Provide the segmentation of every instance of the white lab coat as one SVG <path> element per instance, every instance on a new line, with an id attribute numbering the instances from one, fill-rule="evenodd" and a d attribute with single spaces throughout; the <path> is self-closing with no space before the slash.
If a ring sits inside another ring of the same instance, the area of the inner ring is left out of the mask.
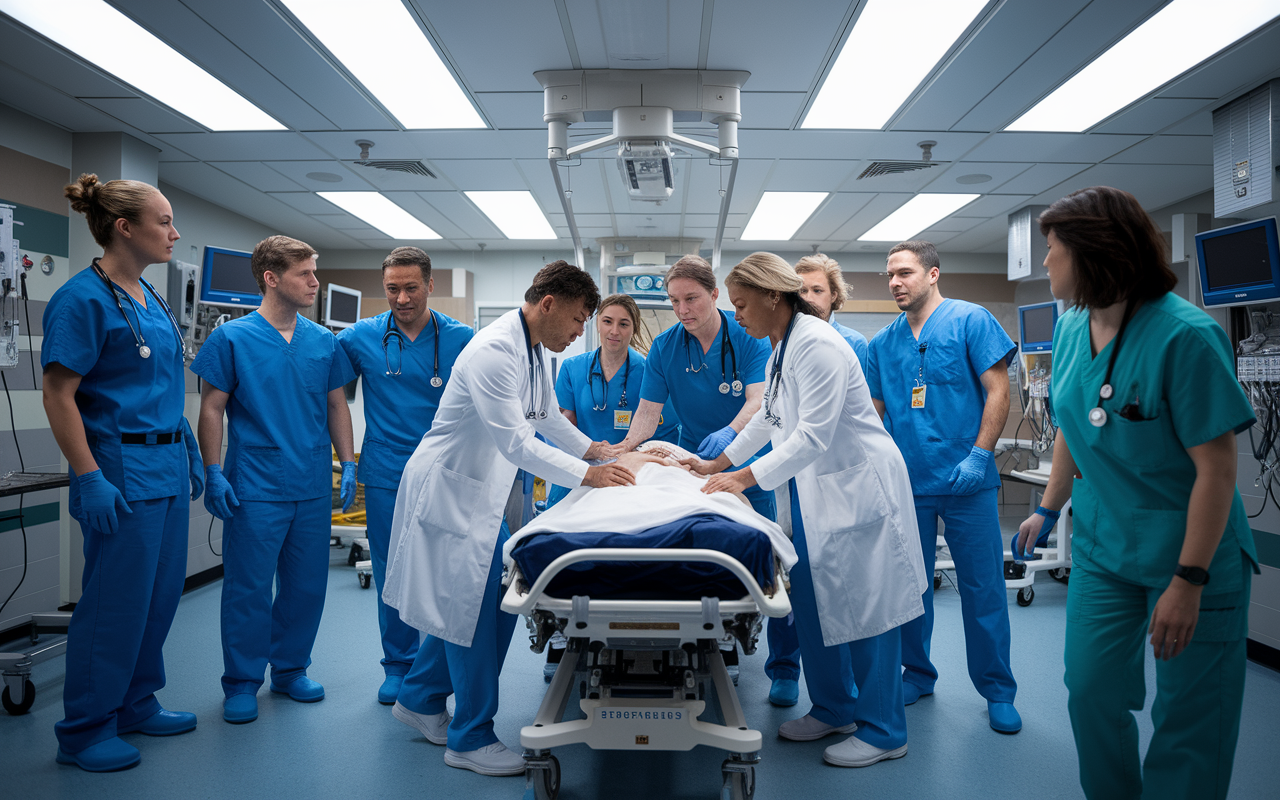
<path id="1" fill-rule="evenodd" d="M 776 490 L 780 524 L 789 534 L 792 529 L 787 481 L 796 480 L 823 642 L 827 647 L 875 636 L 922 615 L 926 579 L 910 482 L 904 459 L 875 411 L 860 364 L 846 341 L 830 325 L 803 313 L 796 318 L 784 358 L 778 397 L 770 406 L 783 422 L 779 429 L 766 420 L 764 404 L 724 453 L 736 465 L 742 464 L 772 438 L 773 449 L 750 466 L 759 486 Z M 766 397 L 771 391 L 769 379 L 779 350 L 775 348 L 766 367 Z"/>
<path id="2" fill-rule="evenodd" d="M 401 480 L 393 520 L 383 601 L 397 609 L 402 620 L 415 628 L 461 646 L 471 646 L 504 509 L 518 468 L 534 472 L 554 484 L 580 486 L 589 465 L 580 459 L 592 442 L 559 412 L 549 372 L 531 388 L 530 359 L 518 311 L 510 311 L 479 333 L 458 356 L 432 425 L 408 461 Z M 545 419 L 526 419 L 529 409 L 546 412 Z M 560 451 L 535 438 L 536 431 L 559 445 Z"/>

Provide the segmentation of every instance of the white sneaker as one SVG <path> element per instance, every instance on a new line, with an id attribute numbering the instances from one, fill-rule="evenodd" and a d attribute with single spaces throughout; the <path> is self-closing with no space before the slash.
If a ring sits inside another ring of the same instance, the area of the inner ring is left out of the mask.
<path id="1" fill-rule="evenodd" d="M 435 715 L 420 714 L 410 710 L 397 701 L 392 708 L 392 713 L 395 718 L 405 724 L 421 732 L 428 741 L 437 745 L 447 745 L 447 730 L 451 720 L 451 716 L 447 710 Z"/>
<path id="2" fill-rule="evenodd" d="M 477 773 L 488 776 L 508 776 L 523 775 L 525 771 L 525 762 L 522 756 L 510 750 L 499 741 L 474 751 L 458 752 L 451 749 L 446 749 L 444 760 L 446 764 L 452 767 L 471 770 Z"/>
<path id="3" fill-rule="evenodd" d="M 863 741 L 854 736 L 845 741 L 825 749 L 823 757 L 826 762 L 836 766 L 847 767 L 865 767 L 883 760 L 901 758 L 907 754 L 907 744 L 892 750 L 878 748 Z"/>
<path id="4" fill-rule="evenodd" d="M 856 723 L 851 723 L 845 726 L 839 727 L 830 726 L 809 715 L 782 724 L 777 731 L 780 737 L 794 741 L 813 741 L 834 733 L 846 734 L 851 733 L 857 729 Z"/>

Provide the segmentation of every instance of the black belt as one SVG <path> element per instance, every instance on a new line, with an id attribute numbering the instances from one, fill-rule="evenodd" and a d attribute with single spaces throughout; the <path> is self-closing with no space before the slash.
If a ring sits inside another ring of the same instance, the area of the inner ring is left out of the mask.
<path id="1" fill-rule="evenodd" d="M 121 433 L 121 440 L 122 444 L 165 445 L 182 442 L 183 431 L 179 430 L 171 433 L 157 433 L 146 434 L 138 433 Z"/>

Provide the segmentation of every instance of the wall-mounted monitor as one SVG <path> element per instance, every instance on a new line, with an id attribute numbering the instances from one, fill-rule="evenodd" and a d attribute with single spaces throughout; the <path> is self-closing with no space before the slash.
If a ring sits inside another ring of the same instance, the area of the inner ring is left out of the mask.
<path id="1" fill-rule="evenodd" d="M 1020 348 L 1023 353 L 1040 353 L 1052 351 L 1054 332 L 1058 318 L 1063 310 L 1061 301 L 1052 301 L 1019 307 L 1019 324 Z"/>
<path id="2" fill-rule="evenodd" d="M 248 308 L 255 308 L 261 305 L 262 297 L 250 267 L 252 253 L 217 247 L 205 246 L 202 269 L 200 301 L 207 304 Z"/>
<path id="3" fill-rule="evenodd" d="M 1195 235 L 1203 305 L 1209 307 L 1251 304 L 1280 298 L 1280 240 L 1277 236 L 1277 224 L 1275 216 L 1201 233 Z"/>
<path id="4" fill-rule="evenodd" d="M 360 310 L 362 295 L 361 291 L 329 283 L 326 290 L 326 298 L 323 324 L 330 327 L 339 328 L 346 328 L 355 324 L 360 318 Z"/>

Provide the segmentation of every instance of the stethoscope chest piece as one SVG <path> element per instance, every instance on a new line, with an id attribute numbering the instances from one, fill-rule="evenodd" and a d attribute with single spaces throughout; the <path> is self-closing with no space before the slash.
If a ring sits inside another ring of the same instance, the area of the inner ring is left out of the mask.
<path id="1" fill-rule="evenodd" d="M 1102 407 L 1095 407 L 1089 411 L 1088 418 L 1091 425 L 1100 428 L 1106 424 L 1107 420 L 1107 413 Z"/>
<path id="2" fill-rule="evenodd" d="M 728 394 L 730 390 L 730 384 L 726 382 L 722 382 L 719 386 L 718 389 L 721 394 Z"/>
<path id="3" fill-rule="evenodd" d="M 147 345 L 144 344 L 139 346 L 139 354 L 143 359 L 147 359 L 151 356 L 152 352 L 151 348 Z"/>
<path id="4" fill-rule="evenodd" d="M 439 376 L 435 376 L 431 378 L 430 383 L 432 387 L 437 388 L 441 387 L 443 385 L 443 381 Z"/>
<path id="5" fill-rule="evenodd" d="M 739 380 L 735 380 L 732 384 L 732 390 L 735 395 L 741 394 L 744 388 L 744 384 Z M 724 391 L 722 387 L 722 394 Z"/>
<path id="6" fill-rule="evenodd" d="M 1108 400 L 1112 398 L 1114 393 L 1112 385 L 1109 383 L 1105 383 L 1100 387 L 1099 394 L 1101 399 Z"/>

